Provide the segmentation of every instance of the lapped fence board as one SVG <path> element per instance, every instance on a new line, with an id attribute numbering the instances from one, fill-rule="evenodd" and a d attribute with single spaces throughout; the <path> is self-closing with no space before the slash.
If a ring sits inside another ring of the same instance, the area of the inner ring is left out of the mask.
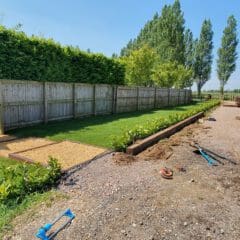
<path id="1" fill-rule="evenodd" d="M 0 129 L 8 130 L 38 123 L 59 120 L 96 115 L 130 112 L 141 110 L 145 110 L 189 103 L 191 100 L 191 91 L 183 89 L 170 89 L 147 87 L 111 86 L 113 85 L 99 84 L 72 83 L 52 82 L 22 81 L 15 80 L 0 80 Z"/>

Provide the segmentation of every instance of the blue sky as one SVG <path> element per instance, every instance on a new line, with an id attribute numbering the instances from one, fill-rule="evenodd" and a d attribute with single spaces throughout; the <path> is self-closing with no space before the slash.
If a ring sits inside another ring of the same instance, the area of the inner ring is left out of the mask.
<path id="1" fill-rule="evenodd" d="M 23 30 L 29 35 L 34 34 L 46 37 L 50 37 L 63 44 L 74 45 L 78 45 L 82 50 L 90 49 L 94 52 L 101 52 L 110 57 L 114 52 L 119 53 L 121 48 L 127 43 L 130 38 L 134 38 L 138 33 L 147 20 L 151 19 L 155 11 L 159 12 L 164 4 L 173 2 L 173 0 L 112 0 L 14 0 L 0 0 L 0 20 L 2 24 L 7 26 L 12 27 L 19 23 L 23 24 Z M 222 33 L 229 15 L 234 14 L 239 23 L 238 29 L 240 29 L 240 0 L 182 0 L 181 3 L 185 16 L 186 24 L 193 32 L 195 37 L 198 37 L 202 22 L 206 18 L 210 18 L 213 24 L 214 36 L 214 62 L 211 80 L 203 88 L 208 89 L 218 88 L 219 85 L 216 74 L 216 56 L 217 48 L 220 46 Z M 240 88 L 240 60 L 238 60 L 237 70 L 232 76 L 226 88 L 230 89 L 235 88 Z M 240 46 L 237 51 L 240 52 Z"/>

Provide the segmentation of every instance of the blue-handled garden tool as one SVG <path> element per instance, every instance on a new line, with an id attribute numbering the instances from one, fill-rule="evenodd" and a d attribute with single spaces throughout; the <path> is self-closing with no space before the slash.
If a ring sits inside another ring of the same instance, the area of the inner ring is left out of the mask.
<path id="1" fill-rule="evenodd" d="M 206 161 L 207 159 L 208 164 L 211 166 L 217 166 L 218 164 L 215 158 L 214 158 L 204 151 L 198 144 L 194 143 L 194 144 L 193 146 L 197 148 L 199 152 Z"/>
<path id="2" fill-rule="evenodd" d="M 52 239 L 62 230 L 69 224 L 70 224 L 75 217 L 75 215 L 70 211 L 72 210 L 68 209 L 64 212 L 51 223 L 48 223 L 44 225 L 44 226 L 39 229 L 36 235 L 36 237 L 37 237 L 42 240 L 48 240 Z M 55 224 L 63 217 L 67 217 L 68 219 L 65 223 L 54 232 L 53 232 L 48 235 L 47 234 L 47 233 L 53 226 Z"/>

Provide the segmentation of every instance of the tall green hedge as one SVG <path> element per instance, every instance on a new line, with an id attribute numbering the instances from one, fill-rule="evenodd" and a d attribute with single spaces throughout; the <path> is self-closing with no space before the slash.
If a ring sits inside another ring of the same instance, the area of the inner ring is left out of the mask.
<path id="1" fill-rule="evenodd" d="M 23 32 L 5 28 L 4 26 L 0 26 L 0 79 L 12 79 L 27 80 L 71 82 L 93 83 L 122 84 L 124 83 L 124 74 L 125 70 L 123 65 L 113 59 L 108 58 L 101 54 L 90 54 L 79 50 L 78 48 L 69 46 L 63 46 L 50 39 L 45 39 L 35 36 L 29 37 Z"/>

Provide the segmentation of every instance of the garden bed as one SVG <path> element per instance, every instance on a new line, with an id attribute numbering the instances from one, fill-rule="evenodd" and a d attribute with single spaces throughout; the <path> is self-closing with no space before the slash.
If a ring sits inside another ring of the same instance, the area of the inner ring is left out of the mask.
<path id="1" fill-rule="evenodd" d="M 144 139 L 156 133 L 169 127 L 197 114 L 203 112 L 202 114 L 207 111 L 219 105 L 221 101 L 214 100 L 210 101 L 204 102 L 191 109 L 187 111 L 174 114 L 170 114 L 169 116 L 165 117 L 159 117 L 148 121 L 143 123 L 142 125 L 138 125 L 133 128 L 126 131 L 122 132 L 122 134 L 114 137 L 113 142 L 113 146 L 116 151 L 126 151 L 127 147 L 133 144 L 137 143 L 137 141 Z M 157 137 L 153 136 L 150 142 L 154 143 L 157 141 Z M 148 140 L 145 144 L 145 148 L 151 146 L 151 144 L 147 144 Z M 174 129 L 170 129 L 169 131 L 174 133 Z M 166 138 L 169 134 L 164 133 Z M 134 151 L 128 150 L 129 154 Z M 180 128 L 177 124 L 175 128 Z"/>
<path id="2" fill-rule="evenodd" d="M 141 152 L 147 148 L 158 142 L 160 140 L 169 137 L 173 134 L 180 130 L 186 126 L 194 122 L 200 118 L 204 116 L 204 112 L 201 112 L 180 122 L 164 130 L 150 136 L 128 147 L 126 151 L 127 154 L 135 155 Z"/>
<path id="3" fill-rule="evenodd" d="M 4 157 L 8 157 L 11 153 L 19 152 L 34 148 L 39 147 L 45 146 L 51 144 L 55 143 L 54 142 L 46 139 L 40 138 L 32 138 L 18 139 L 12 140 L 10 139 L 15 139 L 7 136 L 3 139 L 5 139 L 5 141 L 0 142 L 0 156 Z"/>
<path id="4" fill-rule="evenodd" d="M 62 141 L 64 142 L 54 143 L 40 147 L 29 149 L 23 151 L 12 153 L 8 156 L 14 159 L 32 163 L 39 163 L 44 166 L 47 166 L 48 161 L 50 156 L 57 159 L 59 164 L 61 165 L 61 170 L 66 171 L 72 168 L 77 165 L 84 163 L 96 157 L 97 156 L 106 152 L 106 149 L 88 145 L 69 141 Z"/>

